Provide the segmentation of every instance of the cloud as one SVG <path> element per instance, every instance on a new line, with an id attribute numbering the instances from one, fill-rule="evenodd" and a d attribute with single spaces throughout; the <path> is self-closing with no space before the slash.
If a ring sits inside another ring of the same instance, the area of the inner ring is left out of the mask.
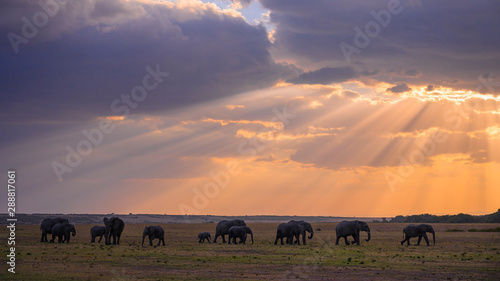
<path id="1" fill-rule="evenodd" d="M 360 95 L 358 92 L 348 90 L 344 90 L 342 93 L 343 97 L 351 99 L 355 99 L 361 96 Z"/>
<path id="2" fill-rule="evenodd" d="M 338 67 L 336 68 L 326 67 L 320 69 L 300 74 L 299 76 L 288 80 L 287 82 L 297 84 L 320 84 L 325 85 L 335 83 L 341 83 L 360 76 L 352 68 L 348 67 Z"/>
<path id="3" fill-rule="evenodd" d="M 377 21 L 373 15 L 387 9 L 388 1 L 382 0 L 368 1 L 317 1 L 313 5 L 306 1 L 284 0 L 261 0 L 262 5 L 270 11 L 271 22 L 276 26 L 274 35 L 276 55 L 282 59 L 292 61 L 298 66 L 306 68 L 333 67 L 347 64 L 360 73 L 367 70 L 379 72 L 372 79 L 392 84 L 400 83 L 400 76 L 405 76 L 406 83 L 422 85 L 430 84 L 461 89 L 474 90 L 479 87 L 482 92 L 500 94 L 500 87 L 487 88 L 480 83 L 477 76 L 484 73 L 500 74 L 500 37 L 493 36 L 491 30 L 500 29 L 500 18 L 497 14 L 500 7 L 499 2 L 485 0 L 475 1 L 399 1 L 402 12 L 392 15 L 385 27 L 379 25 L 380 31 L 376 36 L 368 37 L 369 42 L 350 57 L 352 62 L 347 62 L 339 45 L 343 42 L 355 46 L 356 27 L 364 33 L 368 23 Z"/>
<path id="4" fill-rule="evenodd" d="M 163 2 L 86 0 L 66 2 L 54 17 L 50 17 L 46 25 L 38 30 L 37 35 L 26 44 L 20 44 L 17 55 L 7 39 L 0 42 L 0 80 L 0 102 L 8 108 L 0 113 L 0 120 L 35 121 L 67 120 L 80 121 L 113 114 L 110 108 L 112 102 L 123 95 L 129 95 L 134 87 L 141 84 L 148 66 L 170 73 L 139 105 L 131 109 L 131 114 L 149 114 L 205 102 L 248 91 L 272 86 L 276 81 L 297 75 L 297 69 L 292 65 L 274 62 L 269 50 L 271 46 L 265 27 L 249 25 L 239 14 L 217 8 L 214 4 L 191 1 Z M 22 36 L 22 23 L 19 19 L 24 16 L 29 18 L 42 8 L 34 1 L 7 1 L 7 9 L 2 9 L 0 20 L 0 35 L 14 32 Z"/>
<path id="5" fill-rule="evenodd" d="M 410 91 L 413 90 L 408 86 L 409 85 L 405 83 L 401 83 L 393 87 L 387 89 L 387 91 L 397 94 Z"/>
<path id="6" fill-rule="evenodd" d="M 254 1 L 252 0 L 224 0 L 226 1 L 230 1 L 232 3 L 232 7 L 235 9 L 241 9 L 246 8 Z"/>

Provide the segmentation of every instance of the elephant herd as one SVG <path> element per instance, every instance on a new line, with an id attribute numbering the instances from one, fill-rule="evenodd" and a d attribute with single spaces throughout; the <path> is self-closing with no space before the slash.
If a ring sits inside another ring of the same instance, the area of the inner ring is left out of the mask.
<path id="1" fill-rule="evenodd" d="M 239 219 L 230 221 L 226 220 L 220 221 L 217 225 L 213 243 L 217 243 L 217 239 L 220 235 L 223 243 L 226 243 L 225 235 L 228 235 L 227 244 L 245 244 L 249 233 L 252 243 L 254 244 L 253 233 L 250 227 L 246 226 L 245 222 Z M 284 246 L 283 238 L 288 245 L 299 244 L 302 236 L 302 243 L 306 246 L 306 232 L 309 233 L 308 239 L 312 239 L 314 233 L 311 225 L 309 222 L 292 220 L 287 223 L 283 223 L 278 226 L 274 245 L 277 245 L 279 239 Z M 64 218 L 46 218 L 41 223 L 40 228 L 42 232 L 41 242 L 48 242 L 47 238 L 47 234 L 52 234 L 52 244 L 57 236 L 59 243 L 69 243 L 71 235 L 76 236 L 76 230 L 74 225 L 70 224 L 68 220 Z M 119 245 L 121 233 L 123 232 L 125 224 L 120 218 L 117 217 L 103 218 L 104 226 L 95 226 L 90 229 L 91 238 L 91 242 L 95 242 L 96 238 L 99 237 L 99 243 L 104 235 L 106 245 Z M 336 227 L 336 240 L 335 244 L 339 246 L 339 240 L 343 237 L 346 245 L 355 244 L 360 246 L 360 232 L 365 231 L 368 235 L 367 242 L 371 237 L 370 228 L 366 222 L 356 220 L 354 221 L 342 221 Z M 403 241 L 401 241 L 401 246 L 406 242 L 410 246 L 410 238 L 418 237 L 417 246 L 423 237 L 429 247 L 429 241 L 426 233 L 432 233 L 434 246 L 435 244 L 435 232 L 432 226 L 425 224 L 416 225 L 410 224 L 403 229 Z M 153 246 L 153 240 L 158 239 L 157 247 L 161 245 L 165 246 L 164 229 L 160 226 L 146 226 L 143 231 L 142 240 L 142 245 L 144 245 L 145 236 L 148 236 L 150 246 Z M 203 243 L 207 241 L 212 244 L 210 232 L 203 232 L 198 234 L 199 243 Z M 350 235 L 354 240 L 350 243 L 347 239 Z"/>

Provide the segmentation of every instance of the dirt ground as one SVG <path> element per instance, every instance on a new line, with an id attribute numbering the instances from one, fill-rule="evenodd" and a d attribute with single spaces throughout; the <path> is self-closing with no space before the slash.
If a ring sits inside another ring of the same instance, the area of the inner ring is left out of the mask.
<path id="1" fill-rule="evenodd" d="M 471 228 L 482 229 L 498 227 L 498 224 L 433 224 L 436 231 L 436 246 L 426 246 L 424 240 L 420 246 L 415 246 L 417 239 L 412 239 L 412 246 L 401 246 L 402 230 L 406 224 L 382 223 L 369 223 L 372 237 L 369 242 L 364 241 L 366 233 L 361 234 L 363 240 L 360 246 L 335 245 L 335 223 L 313 223 L 314 237 L 304 245 L 274 245 L 277 223 L 248 223 L 254 233 L 255 244 L 226 245 L 219 238 L 217 244 L 198 244 L 197 233 L 208 231 L 214 236 L 216 223 L 184 224 L 162 224 L 166 234 L 166 246 L 155 247 L 141 246 L 141 235 L 145 224 L 126 224 L 119 246 L 104 246 L 104 240 L 100 243 L 90 243 L 90 229 L 94 224 L 76 224 L 77 235 L 68 244 L 40 243 L 41 232 L 38 225 L 19 225 L 16 230 L 16 274 L 8 273 L 5 254 L 3 259 L 0 280 L 218 280 L 241 279 L 253 280 L 266 279 L 276 280 L 291 279 L 328 280 L 500 280 L 500 232 L 467 232 Z M 8 253 L 7 240 L 2 238 L 2 253 Z M 7 229 L 3 226 L 0 232 L 2 237 L 8 237 Z M 445 232 L 451 229 L 465 230 L 462 232 Z"/>

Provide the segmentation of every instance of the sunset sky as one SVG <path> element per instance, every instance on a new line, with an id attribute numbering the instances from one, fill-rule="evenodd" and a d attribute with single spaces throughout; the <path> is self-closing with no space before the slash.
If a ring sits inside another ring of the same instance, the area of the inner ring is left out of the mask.
<path id="1" fill-rule="evenodd" d="M 16 169 L 18 213 L 157 213 L 164 214 L 382 216 L 419 214 L 492 213 L 500 207 L 500 1 L 301 1 L 297 0 L 143 1 L 105 0 L 54 1 L 1 0 L 0 17 L 0 131 L 1 178 L 6 182 L 7 169 Z M 6 202 L 6 192 L 1 192 L 1 202 Z"/>

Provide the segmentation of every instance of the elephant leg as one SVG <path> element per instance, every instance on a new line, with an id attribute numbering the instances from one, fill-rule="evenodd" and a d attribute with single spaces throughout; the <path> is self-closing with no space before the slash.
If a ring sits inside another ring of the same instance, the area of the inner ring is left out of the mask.
<path id="1" fill-rule="evenodd" d="M 120 244 L 120 240 L 121 234 L 119 235 L 117 235 L 117 244 L 119 245 Z"/>
<path id="2" fill-rule="evenodd" d="M 159 239 L 157 246 L 160 246 L 161 242 L 161 238 L 157 238 Z"/>
<path id="3" fill-rule="evenodd" d="M 153 239 L 155 238 L 150 236 L 149 239 L 150 246 L 153 246 Z"/>
<path id="4" fill-rule="evenodd" d="M 224 243 L 226 243 L 225 236 L 226 235 L 221 235 L 223 242 Z"/>
<path id="5" fill-rule="evenodd" d="M 42 230 L 42 233 L 40 242 L 47 242 L 45 241 L 44 240 L 44 235 L 46 240 L 46 234 L 44 230 Z"/>
<path id="6" fill-rule="evenodd" d="M 410 246 L 411 246 L 410 242 L 410 238 L 412 237 L 408 237 L 407 240 L 407 245 Z"/>
<path id="7" fill-rule="evenodd" d="M 101 235 L 99 241 L 98 242 L 100 243 L 102 239 L 103 235 Z"/>
<path id="8" fill-rule="evenodd" d="M 301 245 L 300 242 L 300 234 L 299 234 L 297 235 L 296 236 L 297 244 L 300 245 Z"/>
<path id="9" fill-rule="evenodd" d="M 422 237 L 422 235 L 418 236 L 417 246 L 418 245 L 419 247 Z"/>
<path id="10" fill-rule="evenodd" d="M 209 244 L 211 244 L 212 243 L 210 239 L 210 237 L 208 237 L 206 238 Z"/>
<path id="11" fill-rule="evenodd" d="M 356 245 L 360 245 L 360 241 L 359 237 L 360 235 L 358 231 L 354 237 L 356 244 Z"/>
<path id="12" fill-rule="evenodd" d="M 337 235 L 336 240 L 336 241 L 335 245 L 339 245 L 339 240 L 341 237 Z"/>
<path id="13" fill-rule="evenodd" d="M 164 247 L 166 245 L 164 239 L 164 237 L 162 237 L 162 243 Z"/>
<path id="14" fill-rule="evenodd" d="M 429 241 L 427 236 L 424 232 L 423 236 L 427 244 L 428 247 L 429 245 Z"/>
<path id="15" fill-rule="evenodd" d="M 345 242 L 346 245 L 350 245 L 350 243 L 348 241 L 347 236 L 342 237 L 344 238 Z"/>
<path id="16" fill-rule="evenodd" d="M 306 245 L 306 233 L 305 232 L 301 235 L 303 235 L 303 245 Z"/>

